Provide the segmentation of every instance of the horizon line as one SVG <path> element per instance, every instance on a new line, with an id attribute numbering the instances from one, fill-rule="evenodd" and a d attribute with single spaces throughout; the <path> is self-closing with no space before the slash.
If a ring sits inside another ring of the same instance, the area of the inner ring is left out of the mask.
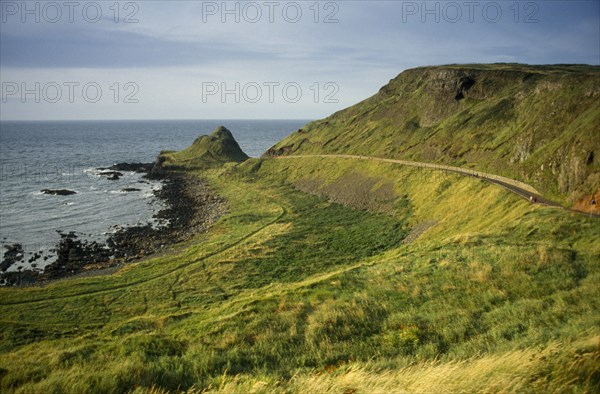
<path id="1" fill-rule="evenodd" d="M 283 120 L 303 120 L 301 121 L 321 119 L 322 118 L 155 118 L 151 119 L 133 118 L 115 119 L 113 119 L 0 119 L 0 123 L 3 122 L 77 122 L 110 121 L 242 121 L 240 120 L 246 121 L 253 120 L 260 121 Z"/>

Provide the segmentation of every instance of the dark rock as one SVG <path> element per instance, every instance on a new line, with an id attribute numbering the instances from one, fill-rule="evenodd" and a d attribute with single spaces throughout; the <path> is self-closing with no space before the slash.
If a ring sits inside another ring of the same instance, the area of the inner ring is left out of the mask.
<path id="1" fill-rule="evenodd" d="M 121 172 L 117 171 L 103 171 L 98 173 L 98 175 L 102 176 L 106 176 L 108 180 L 119 180 L 123 175 Z"/>
<path id="2" fill-rule="evenodd" d="M 128 171 L 140 173 L 146 173 L 150 172 L 155 163 L 118 163 L 113 165 L 108 169 L 115 171 Z"/>
<path id="3" fill-rule="evenodd" d="M 141 189 L 137 188 L 127 187 L 129 188 L 124 188 L 120 190 L 123 192 L 130 192 L 141 191 Z"/>
<path id="4" fill-rule="evenodd" d="M 457 88 L 455 98 L 455 100 L 462 100 L 465 96 L 466 92 L 468 92 L 475 83 L 475 81 L 472 77 L 468 76 L 464 76 L 458 81 L 457 86 Z"/>
<path id="5" fill-rule="evenodd" d="M 156 160 L 151 169 L 146 175 L 145 177 L 149 179 L 153 179 L 155 180 L 160 179 L 164 179 L 169 176 L 168 175 L 168 171 L 164 169 L 164 167 L 163 166 L 166 160 L 166 157 L 159 155 Z"/>
<path id="6" fill-rule="evenodd" d="M 36 283 L 39 279 L 39 272 L 32 270 L 26 270 L 22 271 L 4 272 L 1 277 L 5 284 L 15 286 L 32 285 Z"/>
<path id="7" fill-rule="evenodd" d="M 10 245 L 4 245 L 5 251 L 3 260 L 0 264 L 0 271 L 5 272 L 9 267 L 18 262 L 23 261 L 24 253 L 22 245 L 17 243 Z"/>
<path id="8" fill-rule="evenodd" d="M 28 259 L 28 261 L 32 266 L 34 266 L 34 264 L 31 264 L 37 260 L 42 257 L 41 254 L 40 254 L 36 252 L 33 256 Z M 31 252 L 30 253 L 31 255 Z"/>
<path id="9" fill-rule="evenodd" d="M 119 171 L 126 171 L 140 173 L 146 173 L 145 177 L 149 179 L 160 179 L 163 174 L 162 169 L 162 163 L 164 162 L 164 158 L 159 155 L 155 163 L 128 163 L 124 162 L 115 164 L 107 168 L 97 168 L 97 170 L 103 171 L 98 174 L 101 176 L 107 176 L 111 180 L 115 180 L 124 175 Z"/>
<path id="10" fill-rule="evenodd" d="M 123 176 L 123 174 L 121 172 L 117 171 L 102 171 L 98 173 L 100 174 L 98 175 L 103 176 Z"/>
<path id="11" fill-rule="evenodd" d="M 56 250 L 57 256 L 57 260 L 47 266 L 44 272 L 44 276 L 48 278 L 55 278 L 65 276 L 65 272 L 71 274 L 82 271 L 85 265 L 97 263 L 108 260 L 112 252 L 104 246 L 94 241 L 91 242 L 79 239 L 75 232 L 64 233 L 57 231 L 61 238 L 58 246 Z"/>
<path id="12" fill-rule="evenodd" d="M 76 194 L 76 192 L 71 190 L 63 189 L 42 189 L 41 192 L 45 194 L 54 195 L 62 195 L 60 196 L 72 195 Z"/>

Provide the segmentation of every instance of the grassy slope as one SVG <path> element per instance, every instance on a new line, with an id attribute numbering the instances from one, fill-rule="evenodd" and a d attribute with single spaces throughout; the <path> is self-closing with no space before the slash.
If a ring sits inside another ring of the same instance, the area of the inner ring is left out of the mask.
<path id="1" fill-rule="evenodd" d="M 59 281 L 44 288 L 0 289 L 0 389 L 4 392 L 119 392 L 131 390 L 160 392 L 181 389 L 233 392 L 389 392 L 405 390 L 426 392 L 495 390 L 549 392 L 598 390 L 600 383 L 598 365 L 600 254 L 598 219 L 532 205 L 499 188 L 472 178 L 385 163 L 316 158 L 293 161 L 255 160 L 201 172 L 229 202 L 230 213 L 209 232 L 158 256 L 123 268 L 117 275 Z M 360 205 L 364 195 L 382 196 L 383 214 L 352 209 L 295 190 L 292 186 Z M 437 223 L 411 244 L 401 242 L 410 229 L 424 222 Z M 357 179 L 361 182 L 336 182 L 342 179 Z"/>
<path id="2" fill-rule="evenodd" d="M 570 205 L 600 189 L 600 137 L 600 110 L 597 103 L 600 93 L 600 68 L 589 66 L 533 66 L 504 64 L 500 65 L 461 65 L 417 68 L 403 72 L 371 98 L 323 119 L 312 123 L 272 147 L 271 154 L 343 153 L 440 163 L 474 168 L 520 180 L 531 184 L 546 195 Z M 465 97 L 457 101 L 457 93 Z M 465 82 L 469 77 L 473 86 Z"/>

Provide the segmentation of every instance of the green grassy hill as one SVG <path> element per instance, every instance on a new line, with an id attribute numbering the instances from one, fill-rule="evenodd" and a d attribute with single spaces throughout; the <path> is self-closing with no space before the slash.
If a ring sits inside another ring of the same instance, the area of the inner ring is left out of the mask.
<path id="1" fill-rule="evenodd" d="M 204 393 L 445 393 L 466 392 L 591 393 L 600 391 L 600 219 L 554 207 L 534 204 L 486 180 L 439 169 L 407 166 L 389 162 L 337 157 L 272 158 L 206 161 L 206 143 L 220 139 L 201 137 L 186 151 L 163 153 L 164 167 L 204 178 L 227 203 L 228 211 L 212 228 L 164 251 L 128 265 L 113 274 L 61 280 L 40 287 L 0 289 L 0 391 L 8 393 Z"/>
<path id="2" fill-rule="evenodd" d="M 230 131 L 223 126 L 220 126 L 209 135 L 203 135 L 197 138 L 190 147 L 178 152 L 167 151 L 163 151 L 159 157 L 159 163 L 168 165 L 176 162 L 180 165 L 184 164 L 187 168 L 194 167 L 211 167 L 218 166 L 228 162 L 241 162 L 249 158 L 242 150 Z"/>
<path id="3" fill-rule="evenodd" d="M 550 197 L 571 205 L 599 190 L 600 186 L 600 67 L 571 65 L 549 66 L 533 66 L 509 64 L 491 65 L 456 65 L 417 68 L 405 71 L 392 80 L 371 98 L 321 120 L 309 124 L 272 147 L 266 155 L 325 153 L 356 154 L 446 164 L 472 168 L 524 181 Z"/>

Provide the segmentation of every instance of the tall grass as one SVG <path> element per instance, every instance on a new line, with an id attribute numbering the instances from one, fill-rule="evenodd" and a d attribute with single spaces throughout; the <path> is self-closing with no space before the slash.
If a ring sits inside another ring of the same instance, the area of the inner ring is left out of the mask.
<path id="1" fill-rule="evenodd" d="M 66 280 L 41 288 L 0 290 L 0 388 L 2 392 L 127 392 L 150 393 L 179 392 L 296 392 L 329 393 L 417 392 L 591 392 L 600 389 L 598 365 L 600 254 L 600 229 L 595 219 L 531 204 L 480 180 L 426 170 L 408 169 L 389 164 L 328 159 L 308 159 L 300 161 L 257 161 L 201 172 L 229 203 L 229 213 L 206 234 L 199 235 L 190 242 L 124 268 L 114 276 Z M 353 184 L 338 182 L 360 172 L 370 181 L 356 184 L 362 193 L 387 185 L 393 211 L 382 213 L 340 205 L 328 200 L 345 186 L 345 199 L 352 195 Z M 320 179 L 316 197 L 296 190 L 294 184 L 311 178 Z M 429 223 L 409 244 L 401 242 L 411 229 L 422 223 Z"/>

